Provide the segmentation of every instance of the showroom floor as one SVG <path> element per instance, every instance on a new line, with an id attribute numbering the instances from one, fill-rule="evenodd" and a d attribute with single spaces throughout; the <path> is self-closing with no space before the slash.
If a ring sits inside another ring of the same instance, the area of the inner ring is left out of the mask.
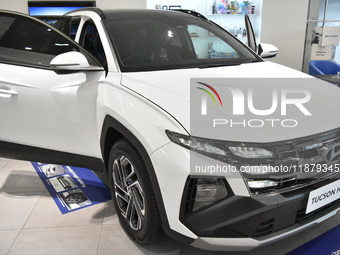
<path id="1" fill-rule="evenodd" d="M 164 236 L 156 245 L 140 246 L 131 241 L 125 234 L 120 226 L 111 201 L 92 206 L 63 215 L 47 191 L 30 162 L 11 160 L 0 158 L 0 255 L 7 254 L 13 255 L 26 254 L 44 255 L 77 254 L 85 255 L 100 254 L 184 254 L 253 254 L 284 254 L 296 248 L 314 238 L 318 235 L 340 224 L 340 214 L 332 218 L 320 225 L 276 243 L 247 253 L 243 252 L 234 253 L 212 252 L 201 251 L 174 241 Z"/>

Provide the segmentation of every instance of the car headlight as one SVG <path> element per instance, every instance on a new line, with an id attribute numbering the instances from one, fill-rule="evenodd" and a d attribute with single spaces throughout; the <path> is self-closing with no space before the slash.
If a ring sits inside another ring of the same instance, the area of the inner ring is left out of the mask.
<path id="1" fill-rule="evenodd" d="M 255 193 L 258 190 L 279 186 L 278 182 L 269 179 L 269 174 L 274 174 L 276 169 L 268 164 L 271 159 L 275 158 L 275 153 L 263 147 L 249 146 L 243 143 L 229 142 L 196 137 L 180 134 L 167 130 L 166 133 L 172 142 L 196 152 L 226 163 L 229 165 L 235 166 L 242 174 L 249 188 Z M 195 199 L 195 204 L 194 208 L 199 208 L 204 207 L 203 197 L 212 197 L 211 194 L 215 188 L 212 188 L 208 185 L 203 186 L 197 185 L 197 195 Z"/>
<path id="2" fill-rule="evenodd" d="M 234 156 L 246 159 L 266 159 L 274 157 L 274 153 L 270 151 L 262 148 L 228 145 L 228 143 L 224 141 L 219 141 L 211 139 L 200 138 L 176 133 L 168 130 L 165 131 L 170 140 L 175 143 L 187 148 L 193 151 L 211 156 L 212 157 L 220 159 L 222 158 L 226 159 L 230 159 Z"/>
<path id="3" fill-rule="evenodd" d="M 203 141 L 204 140 L 200 138 L 196 138 L 166 130 L 166 133 L 171 141 L 182 146 L 187 148 L 191 150 L 203 153 L 213 154 L 222 156 L 226 156 L 227 155 L 225 151 L 223 149 L 219 148 L 216 146 L 214 144 L 211 140 L 207 140 Z"/>

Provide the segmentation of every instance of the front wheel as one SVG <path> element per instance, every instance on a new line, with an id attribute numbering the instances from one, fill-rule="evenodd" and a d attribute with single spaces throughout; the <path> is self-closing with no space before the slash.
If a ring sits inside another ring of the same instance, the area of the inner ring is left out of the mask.
<path id="1" fill-rule="evenodd" d="M 109 173 L 110 187 L 116 211 L 123 229 L 137 242 L 143 244 L 148 244 L 157 240 L 161 233 L 160 218 L 154 192 L 151 183 L 145 164 L 138 152 L 126 139 L 121 139 L 113 146 L 110 152 L 108 170 Z"/>

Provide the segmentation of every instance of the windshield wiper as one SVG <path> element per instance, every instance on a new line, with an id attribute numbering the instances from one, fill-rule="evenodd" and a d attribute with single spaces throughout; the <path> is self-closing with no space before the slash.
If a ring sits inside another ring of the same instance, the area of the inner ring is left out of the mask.
<path id="1" fill-rule="evenodd" d="M 210 68 L 214 67 L 229 66 L 233 66 L 243 64 L 241 63 L 216 63 L 214 64 L 210 63 L 212 64 L 198 65 L 197 68 Z"/>
<path id="2" fill-rule="evenodd" d="M 184 65 L 180 67 L 177 68 L 181 69 L 186 69 L 197 68 L 201 69 L 210 68 L 226 66 L 235 66 L 243 64 L 258 62 L 262 62 L 263 61 L 256 59 L 252 59 L 254 60 L 245 61 L 233 62 L 225 63 L 227 62 L 221 63 L 212 63 L 202 64 Z"/>

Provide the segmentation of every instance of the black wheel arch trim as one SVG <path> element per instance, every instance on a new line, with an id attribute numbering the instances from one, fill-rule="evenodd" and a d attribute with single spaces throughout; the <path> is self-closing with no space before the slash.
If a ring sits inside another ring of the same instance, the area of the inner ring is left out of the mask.
<path id="1" fill-rule="evenodd" d="M 153 165 L 149 156 L 146 150 L 142 144 L 131 131 L 114 118 L 108 115 L 107 115 L 104 120 L 101 133 L 100 141 L 100 145 L 102 153 L 106 171 L 108 170 L 108 152 L 112 146 L 109 146 L 107 142 L 107 136 L 111 129 L 115 130 L 115 134 L 119 137 L 112 137 L 110 138 L 116 141 L 121 138 L 125 138 L 136 148 L 143 160 L 146 166 L 152 185 L 156 198 L 157 204 L 159 211 L 162 223 L 162 227 L 169 229 L 169 223 L 166 214 L 165 208 L 162 197 L 160 188 L 156 174 Z"/>

